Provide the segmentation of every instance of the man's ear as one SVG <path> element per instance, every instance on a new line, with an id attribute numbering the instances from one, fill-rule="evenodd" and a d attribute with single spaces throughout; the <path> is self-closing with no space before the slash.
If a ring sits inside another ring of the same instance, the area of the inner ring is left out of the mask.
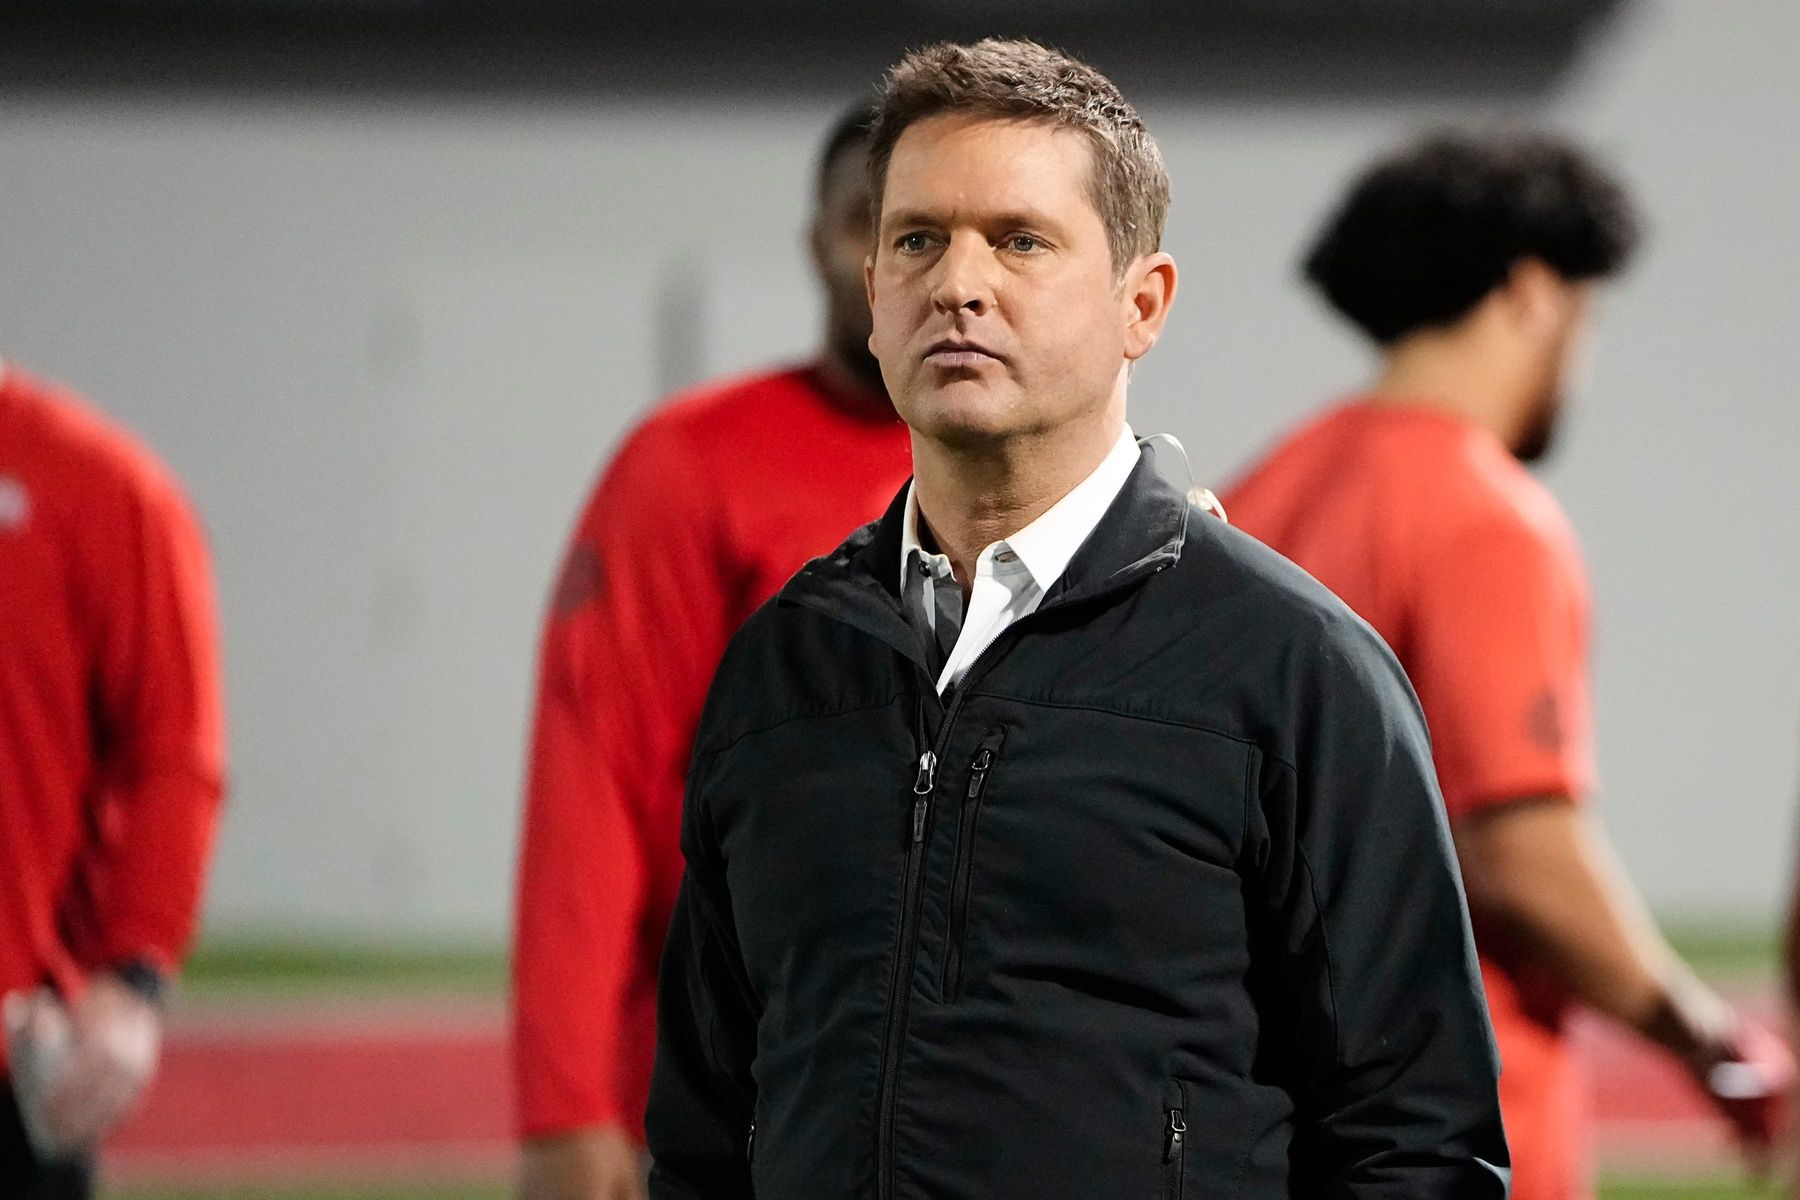
<path id="1" fill-rule="evenodd" d="M 1120 293 L 1125 304 L 1125 356 L 1130 361 L 1135 361 L 1147 353 L 1160 337 L 1175 296 L 1177 285 L 1177 270 L 1173 257 L 1161 251 L 1137 258 L 1127 269 Z"/>
<path id="2" fill-rule="evenodd" d="M 1514 264 L 1502 286 L 1502 295 L 1509 313 L 1520 328 L 1539 338 L 1555 336 L 1566 323 L 1569 307 L 1573 300 L 1571 285 L 1549 265 L 1536 258 L 1525 258 Z"/>

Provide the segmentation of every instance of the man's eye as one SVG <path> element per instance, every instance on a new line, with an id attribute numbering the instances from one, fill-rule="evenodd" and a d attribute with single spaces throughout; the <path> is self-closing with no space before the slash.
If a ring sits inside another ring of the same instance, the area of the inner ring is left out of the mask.
<path id="1" fill-rule="evenodd" d="M 1041 246 L 1040 240 L 1030 235 L 1016 234 L 1010 236 L 1006 243 L 1008 248 L 1018 253 L 1030 253 L 1038 250 Z"/>
<path id="2" fill-rule="evenodd" d="M 925 234 L 916 232 L 903 235 L 896 242 L 896 248 L 905 253 L 921 253 L 926 249 L 928 240 Z"/>

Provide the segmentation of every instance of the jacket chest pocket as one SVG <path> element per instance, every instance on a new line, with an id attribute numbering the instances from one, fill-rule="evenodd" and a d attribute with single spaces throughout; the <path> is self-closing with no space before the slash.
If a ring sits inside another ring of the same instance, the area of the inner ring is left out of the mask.
<path id="1" fill-rule="evenodd" d="M 953 869 L 950 882 L 947 925 L 940 991 L 945 1001 L 954 1001 L 960 993 L 963 979 L 966 948 L 969 898 L 976 865 L 977 837 L 982 806 L 1005 741 L 1005 728 L 995 728 L 986 735 L 971 760 L 959 810 Z"/>

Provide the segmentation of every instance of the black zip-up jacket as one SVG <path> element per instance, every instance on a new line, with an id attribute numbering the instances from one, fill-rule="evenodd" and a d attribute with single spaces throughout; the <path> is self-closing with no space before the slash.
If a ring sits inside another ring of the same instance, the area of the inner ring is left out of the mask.
<path id="1" fill-rule="evenodd" d="M 1504 1198 L 1508 1163 L 1496 1095 L 1497 1065 L 1422 716 L 1396 661 L 1365 623 L 1293 565 L 1194 507 L 1157 475 L 1149 452 L 1039 608 L 1003 633 L 942 702 L 899 598 L 901 503 L 799 574 L 737 634 L 718 672 L 697 737 L 682 828 L 687 868 L 662 965 L 657 1056 L 647 1122 L 654 1200 L 1156 1200 Z"/>

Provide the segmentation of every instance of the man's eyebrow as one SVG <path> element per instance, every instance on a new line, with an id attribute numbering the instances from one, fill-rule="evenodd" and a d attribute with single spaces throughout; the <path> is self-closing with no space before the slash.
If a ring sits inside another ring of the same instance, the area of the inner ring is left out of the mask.
<path id="1" fill-rule="evenodd" d="M 1047 214 L 1027 208 L 996 213 L 988 218 L 988 224 L 1009 229 L 1020 228 L 1060 232 L 1060 224 Z"/>
<path id="2" fill-rule="evenodd" d="M 938 226 L 944 223 L 943 218 L 940 214 L 920 209 L 906 209 L 883 214 L 882 228 L 894 227 Z"/>
<path id="3" fill-rule="evenodd" d="M 1060 224 L 1047 214 L 1028 208 L 1018 208 L 988 214 L 979 218 L 979 224 L 986 228 L 1021 228 L 1060 231 Z M 941 227 L 950 222 L 943 213 L 920 209 L 902 209 L 883 215 L 882 228 Z"/>

